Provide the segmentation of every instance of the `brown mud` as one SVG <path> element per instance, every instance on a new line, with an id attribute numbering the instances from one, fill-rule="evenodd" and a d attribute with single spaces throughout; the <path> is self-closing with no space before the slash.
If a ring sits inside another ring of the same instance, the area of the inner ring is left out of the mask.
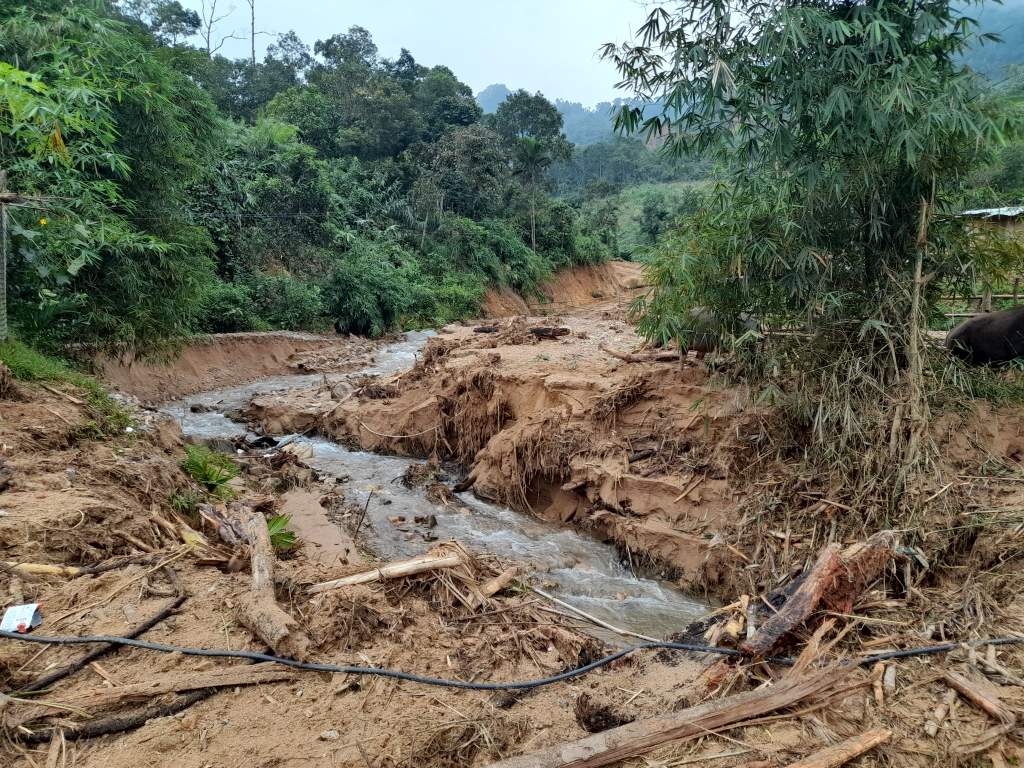
<path id="1" fill-rule="evenodd" d="M 343 372 L 365 367 L 368 359 L 381 342 L 341 336 L 280 331 L 274 332 L 214 334 L 195 344 L 184 348 L 172 363 L 122 362 L 105 358 L 96 362 L 105 379 L 143 402 L 159 403 L 204 391 L 223 388 L 270 376 L 324 372 Z"/>
<path id="2" fill-rule="evenodd" d="M 659 564 L 685 588 L 731 601 L 743 594 L 764 603 L 762 619 L 780 607 L 771 590 L 794 585 L 828 542 L 859 542 L 876 530 L 891 529 L 917 550 L 899 556 L 842 616 L 822 610 L 788 636 L 793 656 L 809 644 L 813 657 L 858 659 L 885 651 L 1024 633 L 1021 567 L 1024 497 L 1022 415 L 1017 407 L 966 406 L 937 415 L 931 431 L 949 480 L 910 489 L 924 501 L 913 519 L 845 496 L 841 479 L 810 475 L 792 451 L 778 415 L 738 389 L 717 386 L 699 363 L 624 363 L 600 348 L 627 353 L 642 345 L 621 311 L 632 290 L 569 313 L 505 320 L 493 335 L 453 326 L 432 339 L 413 369 L 351 387 L 324 387 L 253 401 L 247 415 L 270 434 L 315 429 L 363 450 L 454 460 L 467 467 L 476 494 L 567 525 L 593 530 L 619 546 L 628 562 Z M 223 688 L 175 714 L 150 717 L 122 733 L 78 739 L 77 729 L 142 707 L 68 709 L 19 723 L 25 702 L 0 699 L 0 764 L 16 768 L 180 765 L 184 768 L 243 766 L 478 767 L 611 728 L 779 683 L 789 672 L 767 664 L 718 664 L 713 656 L 678 651 L 643 651 L 585 676 L 525 692 L 460 691 L 365 675 L 289 671 L 285 680 Z M 204 495 L 181 467 L 185 448 L 175 423 L 143 410 L 134 411 L 132 433 L 98 438 L 91 409 L 50 391 L 21 384 L 15 398 L 0 401 L 0 540 L 0 591 L 4 604 L 43 602 L 42 636 L 124 634 L 184 594 L 183 607 L 142 636 L 153 642 L 199 648 L 265 651 L 235 615 L 251 581 L 244 560 L 240 572 L 180 535 L 182 522 L 216 542 L 215 531 L 181 505 L 181 495 Z M 314 662 L 390 668 L 434 677 L 491 682 L 544 678 L 603 655 L 584 622 L 561 614 L 527 589 L 537 578 L 525 570 L 485 604 L 467 608 L 467 593 L 517 563 L 477 552 L 463 581 L 437 574 L 308 594 L 309 586 L 373 568 L 373 557 L 352 540 L 359 512 L 345 502 L 345 486 L 321 480 L 300 462 L 261 449 L 240 456 L 239 498 L 271 514 L 288 513 L 302 544 L 276 561 L 277 600 L 311 639 Z M 725 768 L 784 766 L 868 729 L 889 728 L 892 738 L 849 764 L 863 766 L 1003 766 L 1024 759 L 1016 723 L 1024 713 L 1024 651 L 1011 645 L 912 658 L 888 665 L 896 675 L 881 682 L 882 668 L 854 671 L 842 692 L 617 763 L 630 768 L 692 765 Z M 60 704 L 79 694 L 244 669 L 244 662 L 124 648 L 50 686 L 38 699 Z M 80 656 L 85 649 L 0 641 L 0 690 L 8 694 Z M 209 348 L 181 366 L 204 384 L 148 373 L 122 383 L 144 399 L 238 382 L 217 377 L 232 370 Z M 314 354 L 328 377 L 362 364 L 370 349 L 294 341 L 250 374 L 295 372 L 296 355 Z M 1006 718 L 1000 723 L 965 698 L 952 699 L 943 675 L 953 669 L 999 704 Z M 737 615 L 734 607 L 688 629 L 687 642 L 719 644 Z M 37 566 L 82 566 L 96 563 L 120 566 L 92 577 L 41 572 Z M 570 327 L 569 335 L 539 342 L 529 328 Z M 167 693 L 148 705 L 173 706 L 182 699 Z M 935 711 L 953 699 L 953 710 L 939 717 Z"/>
<path id="3" fill-rule="evenodd" d="M 626 299 L 641 282 L 639 265 L 629 262 L 614 261 L 600 265 L 560 269 L 551 283 L 541 285 L 538 290 L 539 296 L 524 298 L 507 287 L 497 290 L 488 288 L 483 302 L 482 313 L 484 317 L 501 317 L 563 313 L 616 298 Z"/>

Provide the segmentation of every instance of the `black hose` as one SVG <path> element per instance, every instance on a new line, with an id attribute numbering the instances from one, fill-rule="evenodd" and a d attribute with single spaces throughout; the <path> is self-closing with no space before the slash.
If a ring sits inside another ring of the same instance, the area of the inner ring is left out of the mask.
<path id="1" fill-rule="evenodd" d="M 551 677 L 538 680 L 514 683 L 478 683 L 422 677 L 394 670 L 307 663 L 268 654 L 240 651 L 214 650 L 170 646 L 117 636 L 65 637 L 46 637 L 0 631 L 0 638 L 48 644 L 112 643 L 165 652 L 179 652 L 186 655 L 239 658 L 279 663 L 305 670 L 383 676 L 432 685 L 479 690 L 505 690 L 534 688 L 558 682 L 584 674 L 641 649 L 660 648 L 710 653 L 739 657 L 744 655 L 736 650 L 670 642 L 649 643 L 628 648 L 576 669 Z M 792 665 L 795 661 L 788 659 L 767 659 L 771 664 Z"/>
<path id="2" fill-rule="evenodd" d="M 573 678 L 603 666 L 638 650 L 660 648 L 750 658 L 736 650 L 689 644 L 666 642 L 649 643 L 628 648 L 586 665 L 549 678 L 515 683 L 477 683 L 423 677 L 395 670 L 308 663 L 267 654 L 251 652 L 202 649 L 171 646 L 117 636 L 67 637 L 46 637 L 0 631 L 0 638 L 47 644 L 68 644 L 113 643 L 164 652 L 179 652 L 186 655 L 239 658 L 279 663 L 303 670 L 383 676 L 431 685 L 478 690 L 506 690 L 535 688 Z M 999 645 L 1024 643 L 1024 638 L 1008 637 L 889 652 L 860 660 L 861 664 L 952 651 L 964 646 Z M 791 667 L 796 662 L 792 659 L 768 658 L 767 662 Z"/>

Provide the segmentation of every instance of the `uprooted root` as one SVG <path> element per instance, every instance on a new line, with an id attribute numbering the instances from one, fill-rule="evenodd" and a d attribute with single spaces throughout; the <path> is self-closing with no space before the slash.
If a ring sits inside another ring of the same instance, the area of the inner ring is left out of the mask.
<path id="1" fill-rule="evenodd" d="M 596 420 L 608 427 L 614 428 L 617 415 L 633 406 L 650 391 L 651 384 L 647 376 L 643 373 L 637 373 L 632 376 L 623 384 L 597 400 L 593 410 Z"/>
<path id="2" fill-rule="evenodd" d="M 329 593 L 318 604 L 309 619 L 308 634 L 315 645 L 322 651 L 337 649 L 348 651 L 357 651 L 366 645 L 375 643 L 383 636 L 389 636 L 401 631 L 402 626 L 401 619 L 392 613 L 386 615 L 340 593 Z"/>
<path id="3" fill-rule="evenodd" d="M 432 608 L 445 617 L 461 616 L 476 612 L 487 600 L 480 591 L 480 585 L 497 575 L 498 570 L 492 558 L 474 555 L 455 540 L 438 544 L 430 553 L 442 557 L 455 554 L 462 560 L 462 564 L 456 567 L 435 570 L 389 582 L 386 590 L 392 602 L 396 604 L 409 593 L 419 594 L 427 598 Z"/>
<path id="4" fill-rule="evenodd" d="M 508 422 L 516 417 L 505 397 L 495 388 L 492 371 L 486 370 L 474 373 L 457 381 L 450 394 L 438 396 L 443 439 L 447 452 L 456 463 L 469 465 L 475 456 L 493 436 L 502 430 Z"/>

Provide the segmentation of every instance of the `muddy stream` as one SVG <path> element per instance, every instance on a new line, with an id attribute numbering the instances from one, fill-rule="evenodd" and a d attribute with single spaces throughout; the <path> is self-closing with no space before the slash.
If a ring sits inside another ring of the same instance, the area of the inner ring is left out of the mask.
<path id="1" fill-rule="evenodd" d="M 678 631 L 710 610 L 708 604 L 685 594 L 658 579 L 658 574 L 633 572 L 628 564 L 623 564 L 615 548 L 584 532 L 562 527 L 483 502 L 468 493 L 460 494 L 454 510 L 427 502 L 422 489 L 408 489 L 399 482 L 409 465 L 421 460 L 351 451 L 326 439 L 299 437 L 300 442 L 313 445 L 313 457 L 304 460 L 324 476 L 344 479 L 346 502 L 365 505 L 369 487 L 383 486 L 383 492 L 369 501 L 366 525 L 360 535 L 385 559 L 400 559 L 422 554 L 433 544 L 423 538 L 458 539 L 475 551 L 486 551 L 505 559 L 534 565 L 553 594 L 584 611 L 624 629 L 659 638 Z M 224 412 L 243 409 L 254 394 L 270 394 L 314 385 L 324 378 L 319 374 L 270 377 L 236 387 L 205 392 L 163 405 L 160 410 L 176 418 L 184 433 L 199 438 L 224 438 L 240 435 L 240 426 L 224 416 Z M 348 375 L 387 374 L 411 367 L 432 332 L 409 332 L 406 340 L 381 348 L 373 357 L 374 366 Z M 319 530 L 328 539 L 333 527 L 322 508 L 303 509 L 296 514 L 317 516 L 317 520 L 294 520 L 298 528 Z M 594 634 L 619 646 L 631 645 L 630 640 L 595 628 Z M 429 530 L 413 523 L 415 517 L 435 516 L 437 526 Z M 192 413 L 189 406 L 197 404 L 213 407 L 216 411 Z M 409 523 L 394 525 L 388 520 L 403 516 Z"/>

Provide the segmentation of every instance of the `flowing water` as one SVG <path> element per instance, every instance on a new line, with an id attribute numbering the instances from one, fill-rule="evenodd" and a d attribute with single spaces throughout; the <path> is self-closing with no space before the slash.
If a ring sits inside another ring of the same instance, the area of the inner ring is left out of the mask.
<path id="1" fill-rule="evenodd" d="M 411 464 L 420 462 L 407 458 L 350 451 L 333 442 L 318 438 L 299 438 L 313 446 L 313 456 L 305 462 L 324 475 L 348 479 L 344 487 L 347 502 L 365 505 L 370 487 L 384 487 L 370 501 L 367 513 L 368 526 L 363 529 L 382 556 L 395 560 L 424 553 L 432 544 L 425 538 L 458 539 L 474 551 L 487 551 L 505 559 L 534 564 L 554 595 L 588 613 L 624 629 L 653 637 L 662 637 L 678 631 L 709 611 L 709 606 L 645 574 L 635 574 L 621 562 L 616 550 L 590 535 L 481 502 L 470 494 L 460 494 L 454 509 L 428 503 L 422 489 L 407 489 L 398 481 Z M 236 387 L 202 393 L 161 408 L 179 422 L 185 434 L 205 439 L 237 436 L 242 428 L 224 416 L 223 411 L 243 409 L 254 394 L 265 394 L 309 386 L 323 379 L 318 375 L 272 377 Z M 349 375 L 384 374 L 408 368 L 432 333 L 411 332 L 404 341 L 384 347 L 375 354 L 372 367 Z M 436 518 L 436 527 L 429 529 L 413 523 L 414 519 L 431 515 Z M 188 408 L 195 403 L 213 407 L 218 410 L 192 414 Z M 594 632 L 619 645 L 627 644 L 625 638 Z M 388 518 L 403 517 L 408 521 L 394 526 Z"/>

